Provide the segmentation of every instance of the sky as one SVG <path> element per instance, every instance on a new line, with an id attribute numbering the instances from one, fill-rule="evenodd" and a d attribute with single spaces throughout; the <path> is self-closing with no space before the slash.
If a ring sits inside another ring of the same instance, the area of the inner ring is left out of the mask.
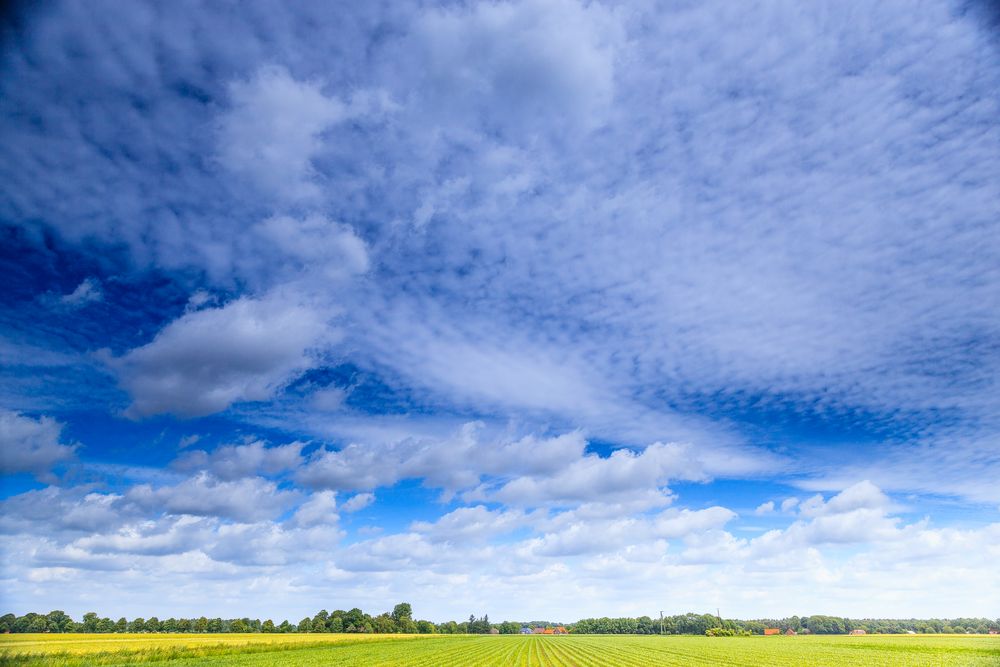
<path id="1" fill-rule="evenodd" d="M 519 0 L 492 2 L 186 2 L 50 2 L 8 6 L 0 24 L 0 608 L 18 613 L 62 609 L 72 614 L 299 618 L 323 608 L 381 611 L 408 600 L 418 618 L 521 620 L 695 612 L 747 618 L 816 614 L 880 617 L 1000 616 L 1000 182 L 1000 11 L 990 0 L 899 2 L 602 2 Z"/>

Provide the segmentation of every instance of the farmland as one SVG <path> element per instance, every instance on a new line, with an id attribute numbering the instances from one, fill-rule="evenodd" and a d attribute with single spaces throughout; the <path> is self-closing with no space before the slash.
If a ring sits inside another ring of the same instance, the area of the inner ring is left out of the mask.
<path id="1" fill-rule="evenodd" d="M 557 637 L 516 636 L 292 635 L 23 635 L 0 636 L 0 665 L 80 667 L 87 665 L 159 664 L 166 667 L 222 665 L 312 667 L 322 665 L 385 665 L 423 667 L 447 666 L 478 667 L 509 665 L 524 667 L 562 667 L 720 665 L 818 666 L 854 665 L 887 666 L 1000 666 L 1000 638 L 987 636 L 875 636 L 747 637 L 715 638 L 684 636 L 579 636 Z"/>

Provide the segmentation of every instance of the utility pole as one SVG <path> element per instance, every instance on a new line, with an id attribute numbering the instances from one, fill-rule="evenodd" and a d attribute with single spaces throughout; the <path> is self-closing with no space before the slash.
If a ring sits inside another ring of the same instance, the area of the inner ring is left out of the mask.
<path id="1" fill-rule="evenodd" d="M 663 635 L 664 633 L 664 627 L 663 616 L 664 612 L 660 610 L 660 634 Z"/>

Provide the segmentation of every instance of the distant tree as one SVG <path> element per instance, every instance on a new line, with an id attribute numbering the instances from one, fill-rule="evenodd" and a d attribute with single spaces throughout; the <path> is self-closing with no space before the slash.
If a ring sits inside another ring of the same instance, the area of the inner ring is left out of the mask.
<path id="1" fill-rule="evenodd" d="M 146 621 L 145 626 L 146 631 L 153 633 L 160 632 L 161 628 L 161 624 L 159 620 L 155 615 Z"/>
<path id="2" fill-rule="evenodd" d="M 408 621 L 412 620 L 412 609 L 411 604 L 404 602 L 395 605 L 391 615 L 393 620 L 398 624 L 404 621 Z"/>
<path id="3" fill-rule="evenodd" d="M 418 620 L 416 623 L 416 629 L 419 634 L 437 634 L 437 628 L 432 622 L 425 620 Z"/>
<path id="4" fill-rule="evenodd" d="M 0 633 L 9 633 L 14 631 L 15 625 L 17 618 L 14 614 L 8 613 L 0 617 Z"/>
<path id="5" fill-rule="evenodd" d="M 261 631 L 265 633 L 275 633 L 275 625 L 271 619 L 267 619 L 262 623 Z"/>
<path id="6" fill-rule="evenodd" d="M 343 616 L 335 616 L 330 619 L 329 624 L 329 628 L 330 632 L 335 633 L 340 633 L 344 632 Z"/>
<path id="7" fill-rule="evenodd" d="M 96 612 L 88 612 L 83 615 L 82 621 L 84 628 L 84 632 L 91 633 L 97 632 L 97 625 L 99 618 Z"/>
<path id="8" fill-rule="evenodd" d="M 236 633 L 245 633 L 249 631 L 249 628 L 246 622 L 241 619 L 237 619 L 232 622 L 231 627 L 231 632 Z"/>
<path id="9" fill-rule="evenodd" d="M 132 633 L 139 633 L 145 631 L 145 620 L 141 617 L 136 617 L 133 621 L 129 622 L 128 627 L 128 631 Z M 86 625 L 86 619 L 85 622 Z"/>
<path id="10" fill-rule="evenodd" d="M 288 620 L 283 620 L 278 627 L 278 633 L 289 633 L 294 631 L 293 627 Z"/>
<path id="11" fill-rule="evenodd" d="M 128 623 L 125 617 L 121 617 L 115 624 L 115 629 L 113 630 L 117 633 L 123 633 L 127 632 L 128 628 Z"/>
<path id="12" fill-rule="evenodd" d="M 375 633 L 393 633 L 398 631 L 398 626 L 393 617 L 386 613 L 384 613 L 377 616 L 373 619 L 373 625 Z"/>
<path id="13" fill-rule="evenodd" d="M 365 624 L 371 619 L 366 618 L 366 614 L 359 608 L 353 608 L 343 614 L 343 625 L 347 628 L 347 632 L 363 632 Z M 354 629 L 351 629 L 352 625 Z"/>
<path id="14" fill-rule="evenodd" d="M 308 633 L 312 631 L 312 623 L 311 618 L 305 617 L 298 624 L 298 632 L 304 633 Z"/>

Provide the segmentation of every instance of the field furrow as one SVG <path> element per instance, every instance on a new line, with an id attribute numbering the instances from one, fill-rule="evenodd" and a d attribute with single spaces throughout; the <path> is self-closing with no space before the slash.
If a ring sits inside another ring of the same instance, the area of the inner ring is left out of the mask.
<path id="1" fill-rule="evenodd" d="M 0 635 L 0 665 L 12 667 L 93 667 L 147 664 L 167 667 L 348 667 L 356 665 L 392 667 L 683 667 L 692 665 L 746 667 L 849 667 L 855 665 L 878 667 L 1000 667 L 1000 638 L 987 636 L 842 636 L 717 638 L 682 636 L 468 636 L 304 635 Z"/>

